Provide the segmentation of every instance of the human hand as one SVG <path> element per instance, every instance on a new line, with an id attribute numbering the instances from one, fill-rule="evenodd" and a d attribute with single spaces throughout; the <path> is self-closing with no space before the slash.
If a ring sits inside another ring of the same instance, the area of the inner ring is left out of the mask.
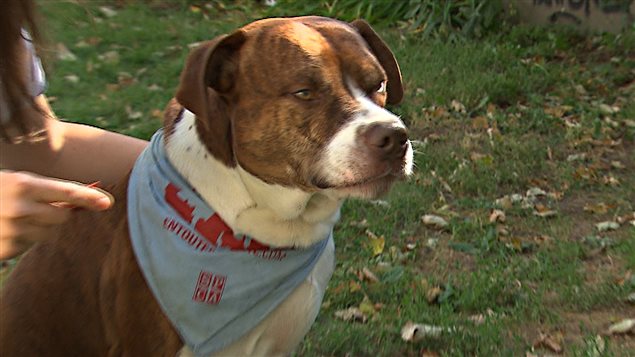
<path id="1" fill-rule="evenodd" d="M 18 255 L 22 253 L 35 243 L 51 237 L 51 228 L 66 221 L 70 217 L 70 211 L 74 206 L 96 211 L 105 210 L 113 204 L 113 198 L 106 193 L 77 183 L 39 176 L 31 173 L 24 172 L 0 171 L 0 259 L 7 259 Z"/>

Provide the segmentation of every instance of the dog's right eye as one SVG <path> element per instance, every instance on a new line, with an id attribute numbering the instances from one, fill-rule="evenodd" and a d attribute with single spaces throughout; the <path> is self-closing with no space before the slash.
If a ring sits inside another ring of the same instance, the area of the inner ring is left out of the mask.
<path id="1" fill-rule="evenodd" d="M 302 89 L 293 93 L 294 96 L 299 99 L 304 100 L 310 100 L 314 98 L 313 94 L 310 90 L 306 89 Z"/>

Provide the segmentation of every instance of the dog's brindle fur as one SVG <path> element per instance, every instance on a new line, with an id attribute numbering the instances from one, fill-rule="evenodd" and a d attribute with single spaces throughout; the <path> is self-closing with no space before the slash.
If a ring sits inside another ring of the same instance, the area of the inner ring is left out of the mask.
<path id="1" fill-rule="evenodd" d="M 175 167 L 235 231 L 250 234 L 271 246 L 306 246 L 320 239 L 338 217 L 341 199 L 352 196 L 370 198 L 384 193 L 395 179 L 411 173 L 412 150 L 400 120 L 382 108 L 387 103 L 399 103 L 403 93 L 399 68 L 390 50 L 363 20 L 350 25 L 324 18 L 264 19 L 202 45 L 189 56 L 175 100 L 171 101 L 165 113 L 166 151 Z M 4 286 L 0 306 L 0 351 L 2 356 L 159 356 L 190 355 L 149 290 L 135 260 L 128 234 L 126 203 L 126 181 L 110 189 L 117 201 L 110 211 L 98 213 L 78 210 L 70 221 L 51 235 L 55 237 L 32 248 L 23 258 Z M 258 326 L 220 353 L 230 355 L 290 353 L 306 333 L 319 309 L 319 297 L 332 268 L 333 251 L 329 248 L 307 280 L 291 296 Z"/>

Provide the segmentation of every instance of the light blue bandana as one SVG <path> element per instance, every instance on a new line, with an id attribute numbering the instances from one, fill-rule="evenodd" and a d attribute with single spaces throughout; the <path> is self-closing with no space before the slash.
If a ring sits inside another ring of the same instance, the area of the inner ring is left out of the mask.
<path id="1" fill-rule="evenodd" d="M 236 235 L 173 168 L 165 154 L 162 130 L 153 136 L 150 144 L 137 160 L 132 172 L 128 189 L 128 216 L 133 249 L 145 278 L 159 304 L 186 344 L 198 355 L 208 355 L 224 348 L 244 335 L 261 321 L 287 297 L 310 273 L 332 237 L 332 234 L 308 249 L 277 249 L 268 247 L 243 235 Z"/>

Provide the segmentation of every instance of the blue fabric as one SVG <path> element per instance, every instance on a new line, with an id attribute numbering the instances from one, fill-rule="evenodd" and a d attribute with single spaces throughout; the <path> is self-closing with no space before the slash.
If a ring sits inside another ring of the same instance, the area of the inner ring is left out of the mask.
<path id="1" fill-rule="evenodd" d="M 170 164 L 164 152 L 163 133 L 160 129 L 153 137 L 150 144 L 138 159 L 132 172 L 128 190 L 128 216 L 133 249 L 146 280 L 163 310 L 186 344 L 199 356 L 208 355 L 224 348 L 244 335 L 261 321 L 287 297 L 310 273 L 332 237 L 332 233 L 309 249 L 268 249 L 245 236 L 224 232 L 211 237 L 208 223 L 219 217 L 192 189 Z M 242 246 L 237 249 L 227 248 L 238 243 Z"/>

